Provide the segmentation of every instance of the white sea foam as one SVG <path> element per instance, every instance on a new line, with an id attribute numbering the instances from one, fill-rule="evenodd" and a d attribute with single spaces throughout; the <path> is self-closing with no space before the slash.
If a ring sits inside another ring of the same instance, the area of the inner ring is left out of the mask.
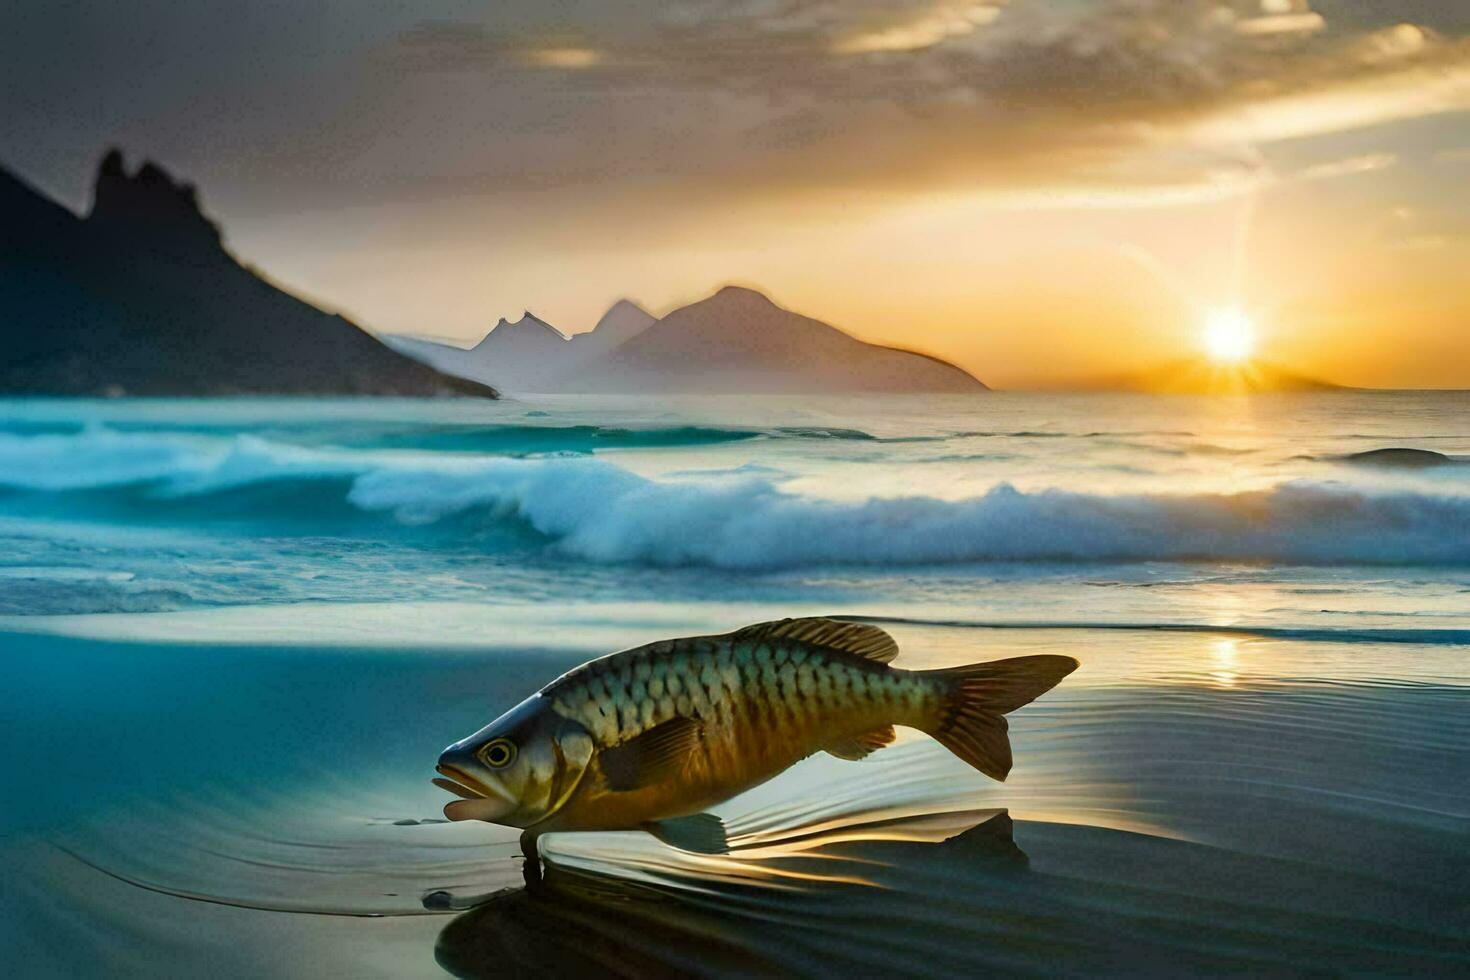
<path id="1" fill-rule="evenodd" d="M 756 479 L 718 485 L 647 480 L 603 461 L 498 461 L 452 473 L 382 469 L 357 477 L 348 498 L 362 509 L 390 511 L 402 520 L 423 524 L 481 507 L 517 516 L 554 541 L 561 551 L 591 561 L 762 568 L 854 563 L 904 565 L 1004 560 L 1228 560 L 1314 563 L 1470 563 L 1470 498 L 1403 492 L 1381 493 L 1334 483 L 1288 482 L 1260 492 L 1179 495 L 1099 495 L 1053 490 L 1025 494 L 1004 483 L 979 496 L 961 500 L 905 497 L 843 502 L 784 493 L 768 481 Z"/>
<path id="2" fill-rule="evenodd" d="M 1294 480 L 1247 492 L 1093 494 L 1056 489 L 1023 492 L 1003 482 L 963 500 L 901 495 L 853 502 L 787 492 L 769 478 L 650 479 L 596 458 L 517 459 L 462 455 L 320 449 L 281 445 L 250 436 L 208 441 L 174 434 L 123 433 L 96 427 L 71 435 L 0 435 L 0 485 L 33 492 L 127 489 L 159 504 L 253 485 L 342 481 L 346 503 L 361 511 L 388 514 L 404 525 L 430 525 L 468 514 L 529 525 L 563 556 L 594 562 L 756 569 L 838 564 L 907 565 L 1020 560 L 1092 561 L 1199 560 L 1298 563 L 1470 563 L 1470 495 L 1337 482 Z M 279 497 L 261 503 L 260 521 L 270 522 Z"/>
<path id="3" fill-rule="evenodd" d="M 0 432 L 0 486 L 37 490 L 73 490 L 125 485 L 174 476 L 208 465 L 197 449 L 185 442 L 151 435 L 120 433 L 101 426 L 92 426 L 77 434 L 21 435 Z"/>

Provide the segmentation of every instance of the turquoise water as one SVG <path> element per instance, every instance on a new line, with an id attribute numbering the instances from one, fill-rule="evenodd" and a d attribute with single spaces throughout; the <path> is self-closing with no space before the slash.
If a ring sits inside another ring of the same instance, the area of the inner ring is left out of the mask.
<path id="1" fill-rule="evenodd" d="M 7 656 L 0 858 L 8 877 L 1 928 L 25 975 L 493 975 L 600 968 L 618 974 L 1292 971 L 1464 972 L 1470 821 L 1470 397 L 1454 393 L 1329 393 L 1213 399 L 999 394 L 958 399 L 702 399 L 646 406 L 632 400 L 562 398 L 532 401 L 0 401 L 0 636 Z M 721 808 L 737 847 L 724 859 L 682 855 L 641 834 L 553 835 L 545 840 L 546 882 L 526 891 L 510 831 L 439 822 L 443 794 L 427 783 L 438 751 L 577 662 L 626 645 L 800 613 L 869 618 L 895 633 L 904 666 L 937 666 L 1043 651 L 1076 655 L 1084 665 L 1057 690 L 1011 717 L 1017 767 L 1005 785 L 985 780 L 916 732 L 860 764 L 815 757 Z M 1387 446 L 1433 450 L 1447 458 L 1431 467 L 1363 466 L 1350 455 Z"/>

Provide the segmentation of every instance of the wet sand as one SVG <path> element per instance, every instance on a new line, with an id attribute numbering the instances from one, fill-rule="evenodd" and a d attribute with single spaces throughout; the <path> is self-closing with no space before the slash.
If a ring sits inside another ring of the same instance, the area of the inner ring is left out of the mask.
<path id="1" fill-rule="evenodd" d="M 1470 851 L 1470 649 L 1463 643 L 1298 638 L 1203 631 L 1012 629 L 892 623 L 905 666 L 925 667 L 1047 650 L 1079 656 L 1084 667 L 1055 691 L 1011 717 L 1017 767 L 1005 785 L 983 779 L 917 732 L 859 764 L 817 756 L 721 808 L 735 849 L 723 858 L 677 853 L 639 832 L 545 837 L 543 881 L 528 888 L 512 830 L 438 822 L 445 796 L 427 782 L 437 750 L 617 636 L 647 633 L 648 623 L 610 621 L 592 640 L 438 648 L 167 642 L 132 631 L 127 640 L 4 633 L 8 693 L 0 728 L 9 752 L 0 825 L 3 937 L 20 975 L 548 975 L 596 968 L 616 975 L 1061 973 L 1314 972 L 1452 974 L 1470 969 Z M 687 632 L 735 625 L 689 618 Z M 277 612 L 257 608 L 265 633 Z"/>

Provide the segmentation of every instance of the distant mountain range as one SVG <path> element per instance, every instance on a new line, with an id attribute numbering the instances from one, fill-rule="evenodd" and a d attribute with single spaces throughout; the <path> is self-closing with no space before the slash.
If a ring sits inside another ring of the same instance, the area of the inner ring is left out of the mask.
<path id="1" fill-rule="evenodd" d="M 1222 365 L 1202 359 L 1177 360 L 1143 371 L 1101 380 L 1085 387 L 1098 389 L 1134 391 L 1161 394 L 1219 394 L 1343 390 L 1343 386 L 1302 375 L 1261 361 L 1249 361 L 1232 365 Z"/>
<path id="2" fill-rule="evenodd" d="M 476 379 L 499 378 L 507 390 L 538 392 L 559 391 L 562 380 L 578 372 L 655 323 L 655 318 L 629 300 L 620 300 L 605 313 L 591 331 L 569 337 L 528 311 L 514 323 L 502 319 L 480 342 L 468 350 L 443 343 L 404 336 L 386 336 L 384 341 L 399 351 L 419 359 L 441 371 Z"/>
<path id="3" fill-rule="evenodd" d="M 194 190 L 149 161 L 129 175 L 121 152 L 112 149 L 100 163 L 91 211 L 81 218 L 0 167 L 0 394 L 121 395 L 341 394 L 419 396 L 452 394 L 497 395 L 487 383 L 444 374 L 394 351 L 346 319 L 325 312 L 285 292 L 241 264 L 224 247 L 219 229 L 201 213 Z"/>
<path id="4" fill-rule="evenodd" d="M 494 383 L 512 392 L 685 393 L 967 393 L 987 390 L 984 384 L 956 366 L 927 355 L 863 342 L 832 326 L 779 307 L 757 291 L 729 285 L 708 298 L 679 309 L 657 320 L 626 299 L 613 306 L 590 332 L 569 338 L 529 312 L 513 324 L 503 320 L 471 350 L 410 338 L 390 339 L 394 346 L 444 371 Z"/>

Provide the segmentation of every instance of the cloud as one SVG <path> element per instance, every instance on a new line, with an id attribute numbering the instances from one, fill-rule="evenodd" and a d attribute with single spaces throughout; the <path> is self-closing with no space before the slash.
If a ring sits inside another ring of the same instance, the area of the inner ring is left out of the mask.
<path id="1" fill-rule="evenodd" d="M 947 40 L 972 34 L 979 28 L 991 23 L 999 17 L 1002 8 L 994 4 L 963 4 L 959 5 L 943 5 L 925 12 L 915 19 L 890 24 L 872 29 L 860 29 L 836 42 L 831 49 L 836 54 L 862 54 L 887 51 L 912 51 L 931 47 Z"/>
<path id="2" fill-rule="evenodd" d="M 1398 155 L 1390 153 L 1375 153 L 1312 165 L 1297 171 L 1295 175 L 1298 179 L 1314 180 L 1356 175 L 1384 169 L 1398 162 Z"/>
<path id="3" fill-rule="evenodd" d="M 505 34 L 485 24 L 422 24 L 379 52 L 387 64 L 425 74 L 480 72 L 502 97 L 529 74 L 560 73 L 547 115 L 558 120 L 593 105 L 602 110 L 590 130 L 617 125 L 621 140 L 593 138 L 602 173 L 637 164 L 614 156 L 651 131 L 665 171 L 727 180 L 736 172 L 761 181 L 902 183 L 923 178 L 1011 187 L 1065 185 L 1109 187 L 1154 179 L 1171 187 L 1211 184 L 1222 175 L 1259 166 L 1253 146 L 1470 108 L 1470 38 L 1394 21 L 1391 7 L 1380 12 L 1325 3 L 1316 11 L 1304 0 L 1016 0 L 981 3 L 917 0 L 894 3 L 834 3 L 829 0 L 753 0 L 741 3 L 684 3 L 654 21 L 610 33 Z M 677 140 L 664 141 L 673 117 L 688 125 Z"/>
<path id="4" fill-rule="evenodd" d="M 480 25 L 448 21 L 426 21 L 398 34 L 380 56 L 380 63 L 408 71 L 435 73 L 543 67 L 571 70 L 593 66 L 602 60 L 602 53 L 586 45 L 559 43 L 553 39 L 538 41 L 490 31 Z"/>

